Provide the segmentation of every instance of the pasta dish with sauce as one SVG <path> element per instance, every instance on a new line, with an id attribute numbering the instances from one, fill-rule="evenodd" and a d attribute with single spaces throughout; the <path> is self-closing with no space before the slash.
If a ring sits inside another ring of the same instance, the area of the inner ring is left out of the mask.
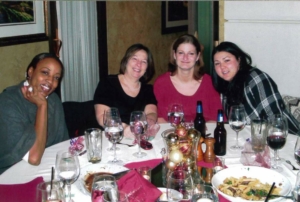
<path id="1" fill-rule="evenodd" d="M 258 180 L 259 179 L 253 178 L 248 178 L 244 176 L 245 177 L 236 178 L 232 177 L 226 178 L 223 182 L 223 183 L 218 186 L 218 189 L 224 193 L 230 196 L 236 197 L 240 197 L 247 200 L 260 200 L 266 197 L 271 187 L 271 185 L 267 183 L 263 183 Z M 279 195 L 281 190 L 281 188 L 275 186 L 271 194 L 274 195 Z"/>

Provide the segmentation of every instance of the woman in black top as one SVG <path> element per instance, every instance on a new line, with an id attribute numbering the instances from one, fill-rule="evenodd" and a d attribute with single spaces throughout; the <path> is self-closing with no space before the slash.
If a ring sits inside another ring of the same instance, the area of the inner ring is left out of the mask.
<path id="1" fill-rule="evenodd" d="M 154 63 L 152 55 L 148 48 L 141 44 L 134 44 L 128 48 L 121 62 L 119 74 L 115 75 L 109 75 L 107 78 L 100 81 L 95 92 L 94 99 L 97 120 L 100 125 L 103 126 L 103 115 L 105 110 L 111 107 L 115 107 L 119 110 L 124 129 L 124 135 L 128 137 L 131 135 L 129 127 L 130 115 L 132 111 L 144 111 L 147 117 L 148 124 L 151 125 L 155 123 L 157 119 L 157 108 L 156 106 L 157 102 L 154 95 L 152 85 L 145 83 L 150 80 L 154 73 Z"/>

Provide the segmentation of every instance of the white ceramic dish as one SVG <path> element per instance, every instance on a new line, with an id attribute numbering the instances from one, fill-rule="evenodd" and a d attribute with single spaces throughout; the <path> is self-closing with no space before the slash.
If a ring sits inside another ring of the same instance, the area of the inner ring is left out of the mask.
<path id="1" fill-rule="evenodd" d="M 228 168 L 218 172 L 218 173 L 213 176 L 212 180 L 212 184 L 222 196 L 231 201 L 245 202 L 250 200 L 243 199 L 239 197 L 233 197 L 226 194 L 225 194 L 219 190 L 218 191 L 218 186 L 223 183 L 223 180 L 228 177 L 233 177 L 238 178 L 244 176 L 258 179 L 263 183 L 269 183 L 271 186 L 274 181 L 276 186 L 281 188 L 281 190 L 280 195 L 284 195 L 284 196 L 289 194 L 292 188 L 292 186 L 289 180 L 281 174 L 273 170 L 261 167 L 249 166 L 242 166 L 240 167 L 236 167 Z M 278 198 L 274 199 L 268 201 L 270 202 L 280 201 L 283 199 L 281 198 Z M 256 201 L 252 201 L 250 202 L 254 202 Z"/>
<path id="2" fill-rule="evenodd" d="M 156 201 L 159 202 L 165 202 L 169 201 L 167 199 L 167 192 L 166 194 L 167 189 L 162 187 L 158 187 L 158 188 L 162 193 L 162 194 L 158 200 Z M 177 198 L 180 199 L 184 198 L 183 197 L 181 193 L 175 190 L 172 190 L 174 191 L 172 192 L 177 194 Z"/>
<path id="3" fill-rule="evenodd" d="M 80 175 L 78 179 L 76 184 L 80 191 L 81 191 L 85 194 L 90 195 L 90 192 L 85 188 L 85 184 L 84 180 L 85 176 L 89 173 L 103 172 L 104 173 L 112 173 L 110 174 L 118 173 L 123 171 L 130 170 L 127 168 L 119 165 L 107 164 L 90 164 L 81 168 Z"/>

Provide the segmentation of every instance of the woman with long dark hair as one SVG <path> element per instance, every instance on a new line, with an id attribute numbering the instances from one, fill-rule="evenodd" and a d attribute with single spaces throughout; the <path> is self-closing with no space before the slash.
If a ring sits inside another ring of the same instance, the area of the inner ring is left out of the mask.
<path id="1" fill-rule="evenodd" d="M 289 132 L 295 134 L 300 133 L 299 129 L 299 124 L 295 118 L 287 111 L 276 84 L 268 74 L 252 66 L 252 61 L 250 56 L 235 44 L 231 42 L 222 42 L 216 47 L 214 49 L 212 53 L 212 59 L 214 66 L 212 73 L 213 84 L 215 88 L 223 97 L 223 106 L 227 114 L 231 106 L 234 105 L 243 104 L 247 115 L 247 123 L 250 124 L 250 121 L 256 118 L 261 117 L 267 118 L 275 114 L 284 114 L 288 121 Z"/>

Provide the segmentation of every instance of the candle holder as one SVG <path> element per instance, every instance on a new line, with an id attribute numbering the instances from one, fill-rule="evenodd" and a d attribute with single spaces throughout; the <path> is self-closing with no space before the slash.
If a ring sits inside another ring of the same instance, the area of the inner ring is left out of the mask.
<path id="1" fill-rule="evenodd" d="M 193 128 L 188 129 L 181 124 L 180 124 L 174 128 L 176 129 L 170 129 L 163 132 L 162 135 L 165 145 L 167 149 L 166 154 L 164 159 L 165 163 L 165 171 L 162 171 L 167 174 L 164 177 L 168 178 L 169 174 L 174 171 L 179 170 L 185 171 L 189 172 L 192 178 L 195 187 L 203 183 L 203 181 L 200 176 L 197 169 L 197 153 L 199 138 L 201 137 L 200 132 Z M 166 182 L 166 179 L 163 179 L 163 182 Z"/>

